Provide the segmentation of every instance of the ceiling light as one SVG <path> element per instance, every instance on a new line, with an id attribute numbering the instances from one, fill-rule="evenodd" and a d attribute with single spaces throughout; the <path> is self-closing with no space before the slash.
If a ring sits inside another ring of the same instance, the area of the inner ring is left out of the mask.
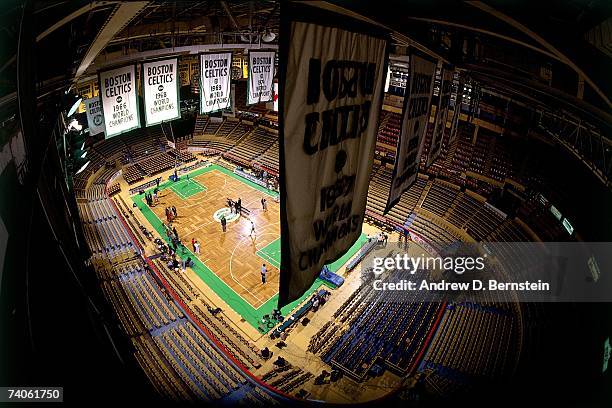
<path id="1" fill-rule="evenodd" d="M 276 36 L 276 34 L 268 30 L 266 30 L 266 31 L 261 38 L 265 42 L 271 42 L 275 40 Z"/>
<path id="2" fill-rule="evenodd" d="M 90 163 L 90 161 L 87 161 L 76 173 L 77 175 L 86 169 L 87 167 Z"/>
<path id="3" fill-rule="evenodd" d="M 82 99 L 83 98 L 79 97 L 77 99 L 70 109 L 67 115 L 67 117 L 71 117 L 76 111 L 80 105 L 82 101 Z"/>
<path id="4" fill-rule="evenodd" d="M 82 125 L 75 119 L 73 119 L 69 124 L 67 130 L 72 130 L 81 131 L 82 129 Z"/>

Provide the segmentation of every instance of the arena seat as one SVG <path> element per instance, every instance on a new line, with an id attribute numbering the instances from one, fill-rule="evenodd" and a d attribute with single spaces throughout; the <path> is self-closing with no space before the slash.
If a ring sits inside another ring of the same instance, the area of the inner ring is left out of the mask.
<path id="1" fill-rule="evenodd" d="M 277 136 L 262 127 L 257 127 L 253 132 L 248 135 L 238 144 L 225 153 L 223 156 L 231 160 L 250 165 L 255 158 L 261 155 L 275 143 Z"/>
<path id="2" fill-rule="evenodd" d="M 94 256 L 93 261 L 103 292 L 115 310 L 121 327 L 132 338 L 136 358 L 142 366 L 147 368 L 147 375 L 155 377 L 155 383 L 163 394 L 173 399 L 218 399 L 234 390 L 245 381 L 244 374 L 238 370 L 188 321 L 180 308 L 161 289 L 159 284 L 149 271 L 142 268 L 142 258 L 130 251 L 134 245 L 109 200 L 105 186 L 100 180 L 109 180 L 116 170 L 102 172 L 98 183 L 93 183 L 87 193 L 92 199 L 79 201 L 78 206 L 88 244 Z M 227 340 L 253 365 L 258 366 L 256 352 L 248 348 L 248 341 L 241 339 L 246 345 L 237 345 L 226 336 Z M 130 210 L 121 198 L 114 203 L 126 218 Z M 219 321 L 224 331 L 229 327 L 228 323 Z M 254 401 L 265 401 L 265 395 L 260 398 L 254 397 Z M 118 260 L 120 255 L 124 256 L 120 260 L 109 264 L 108 260 Z M 97 255 L 107 254 L 107 261 Z M 238 334 L 235 330 L 232 335 L 239 339 Z M 125 225 L 133 225 L 130 219 Z M 184 282 L 182 287 L 191 286 Z"/>
<path id="3" fill-rule="evenodd" d="M 514 352 L 511 345 L 515 343 L 512 338 L 517 335 L 516 321 L 505 305 L 501 305 L 493 307 L 469 303 L 449 304 L 435 336 L 421 365 L 422 369 L 432 369 L 439 375 L 446 377 L 451 381 L 460 381 L 465 378 L 498 378 L 507 372 L 506 367 L 508 359 L 502 357 Z M 448 350 L 459 350 L 453 354 Z"/>
<path id="4" fill-rule="evenodd" d="M 323 360 L 357 381 L 363 381 L 376 361 L 383 361 L 387 368 L 399 375 L 406 375 L 411 367 L 412 368 L 425 336 L 434 323 L 434 317 L 438 312 L 437 304 L 419 302 L 417 291 L 412 294 L 413 298 L 408 300 L 396 292 L 389 293 L 382 299 L 374 289 L 370 278 L 365 278 L 357 289 L 340 307 L 333 316 L 334 320 L 323 327 L 310 341 L 309 351 L 322 355 Z M 399 301 L 404 307 L 397 307 Z"/>

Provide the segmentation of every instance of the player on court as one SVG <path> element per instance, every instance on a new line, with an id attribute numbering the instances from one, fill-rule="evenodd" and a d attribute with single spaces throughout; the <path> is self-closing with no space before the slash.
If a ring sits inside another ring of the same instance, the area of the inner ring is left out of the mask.
<path id="1" fill-rule="evenodd" d="M 255 229 L 255 225 L 253 221 L 254 220 L 250 220 L 251 224 L 251 230 L 249 235 L 252 237 L 255 237 L 256 235 Z"/>

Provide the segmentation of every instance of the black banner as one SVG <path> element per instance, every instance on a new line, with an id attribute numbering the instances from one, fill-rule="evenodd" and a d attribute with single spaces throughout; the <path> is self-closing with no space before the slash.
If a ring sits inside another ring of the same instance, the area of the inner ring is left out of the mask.
<path id="1" fill-rule="evenodd" d="M 381 32 L 379 36 L 371 34 L 380 31 L 373 27 L 349 23 L 350 19 L 308 6 L 301 6 L 299 14 L 284 10 L 281 14 L 285 19 L 282 26 L 280 95 L 281 241 L 282 256 L 280 282 L 279 306 L 283 306 L 300 297 L 309 289 L 318 276 L 323 266 L 343 256 L 361 234 L 383 93 L 386 70 L 387 40 Z M 337 27 L 336 22 L 342 22 L 343 27 Z"/>
<path id="2" fill-rule="evenodd" d="M 425 134 L 430 114 L 434 78 L 437 62 L 436 60 L 411 48 L 410 59 L 410 68 L 409 79 L 403 107 L 401 131 L 398 139 L 394 169 L 385 213 L 389 211 L 400 199 L 402 195 L 416 179 L 420 158 L 423 138 Z"/>

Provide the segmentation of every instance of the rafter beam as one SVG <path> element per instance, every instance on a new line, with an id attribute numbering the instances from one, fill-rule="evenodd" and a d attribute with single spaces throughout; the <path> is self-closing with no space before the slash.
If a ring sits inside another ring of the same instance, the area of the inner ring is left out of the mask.
<path id="1" fill-rule="evenodd" d="M 191 21 L 177 22 L 154 23 L 140 24 L 133 26 L 113 37 L 109 44 L 114 44 L 122 42 L 145 38 L 149 38 L 162 35 L 174 35 L 203 33 L 207 31 L 206 28 L 212 26 L 208 17 L 200 17 Z"/>
<path id="2" fill-rule="evenodd" d="M 95 1 L 84 6 L 76 10 L 63 18 L 51 26 L 41 33 L 35 38 L 38 43 L 40 41 L 53 32 L 84 14 L 103 6 L 112 5 L 118 3 L 115 1 Z"/>
<path id="3" fill-rule="evenodd" d="M 550 52 L 507 35 L 503 35 L 492 31 L 468 25 L 456 23 L 448 21 L 426 18 L 414 17 L 408 16 L 407 18 L 412 20 L 458 28 L 487 35 L 493 37 L 498 38 L 511 43 L 516 44 L 547 56 L 551 58 L 556 59 L 563 62 L 558 56 Z"/>
<path id="4" fill-rule="evenodd" d="M 225 1 L 220 1 L 221 4 L 224 10 L 228 16 L 231 22 L 234 29 L 236 30 L 240 30 L 240 28 L 238 24 L 229 7 Z"/>
<path id="5" fill-rule="evenodd" d="M 115 9 L 90 46 L 76 71 L 75 80 L 83 74 L 98 55 L 114 37 L 118 33 L 150 3 L 147 1 L 139 1 L 137 2 L 132 2 L 120 3 Z"/>
<path id="6" fill-rule="evenodd" d="M 609 107 L 612 108 L 612 103 L 608 97 L 592 79 L 578 66 L 574 62 L 548 41 L 534 31 L 518 21 L 507 15 L 486 4 L 481 1 L 467 1 L 466 3 L 500 20 L 530 37 L 551 53 L 557 56 L 558 59 L 573 69 L 578 75 L 582 76 Z"/>

